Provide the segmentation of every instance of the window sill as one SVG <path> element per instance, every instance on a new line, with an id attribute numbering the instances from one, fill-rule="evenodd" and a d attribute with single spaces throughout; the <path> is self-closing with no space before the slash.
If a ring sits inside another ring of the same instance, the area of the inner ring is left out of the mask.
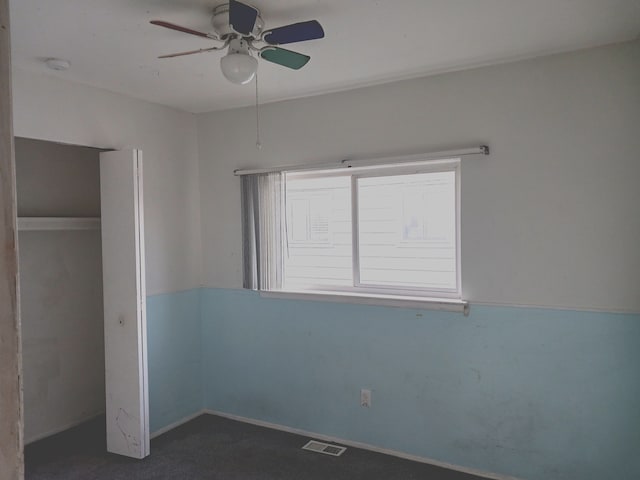
<path id="1" fill-rule="evenodd" d="M 411 308 L 446 311 L 463 313 L 467 317 L 469 313 L 469 302 L 465 300 L 423 297 L 370 294 L 343 292 L 305 291 L 260 291 L 260 297 L 296 300 L 302 300 L 323 301 L 327 302 L 357 304 Z"/>

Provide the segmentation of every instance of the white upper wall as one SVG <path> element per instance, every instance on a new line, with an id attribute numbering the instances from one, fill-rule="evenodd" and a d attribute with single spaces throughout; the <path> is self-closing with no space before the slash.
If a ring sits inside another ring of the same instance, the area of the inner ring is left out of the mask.
<path id="1" fill-rule="evenodd" d="M 640 237 L 640 160 L 640 41 L 344 92 L 265 105 L 260 108 L 262 151 L 255 148 L 255 109 L 249 108 L 198 115 L 204 277 L 206 287 L 241 288 L 241 224 L 239 179 L 233 176 L 233 169 L 334 161 L 346 158 L 401 154 L 487 144 L 493 149 L 490 156 L 462 160 L 462 272 L 464 297 L 476 302 L 593 309 L 640 311 L 640 255 L 637 248 Z"/>
<path id="2" fill-rule="evenodd" d="M 462 175 L 463 294 L 472 301 L 577 308 L 640 310 L 639 280 L 640 260 L 636 245 L 640 232 L 640 190 L 635 183 L 640 176 L 640 134 L 640 41 L 606 47 L 261 106 L 262 151 L 255 150 L 255 113 L 253 107 L 195 116 L 91 87 L 18 70 L 14 72 L 14 128 L 17 136 L 106 148 L 143 148 L 144 154 L 148 294 L 176 291 L 204 285 L 238 289 L 241 285 L 241 239 L 239 179 L 231 174 L 234 168 L 333 161 L 345 158 L 411 153 L 487 143 L 492 147 L 492 156 L 463 160 Z"/>
<path id="3" fill-rule="evenodd" d="M 41 75 L 13 70 L 14 132 L 16 136 L 87 146 L 116 149 L 139 148 L 143 150 L 144 166 L 144 181 L 147 293 L 151 295 L 198 287 L 201 283 L 201 244 L 198 181 L 198 162 L 196 134 L 196 121 L 193 115 L 95 88 Z"/>

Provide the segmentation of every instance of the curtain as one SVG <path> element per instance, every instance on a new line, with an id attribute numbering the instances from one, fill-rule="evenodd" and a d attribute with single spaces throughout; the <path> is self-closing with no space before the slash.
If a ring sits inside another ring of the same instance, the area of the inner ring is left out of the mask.
<path id="1" fill-rule="evenodd" d="M 282 284 L 283 261 L 282 261 L 284 213 L 284 178 L 281 172 L 246 175 L 241 176 L 242 215 L 243 288 L 255 290 L 272 290 L 279 289 Z"/>

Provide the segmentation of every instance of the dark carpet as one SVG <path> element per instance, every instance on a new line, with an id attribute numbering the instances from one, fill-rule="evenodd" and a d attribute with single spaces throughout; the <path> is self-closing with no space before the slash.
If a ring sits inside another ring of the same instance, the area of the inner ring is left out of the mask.
<path id="1" fill-rule="evenodd" d="M 203 415 L 151 441 L 151 455 L 143 460 L 133 460 L 106 452 L 104 418 L 99 418 L 75 428 L 29 445 L 25 449 L 26 480 L 118 480 L 161 479 L 263 480 L 345 480 L 368 479 L 403 480 L 414 479 L 437 480 L 480 480 L 480 477 L 350 447 L 339 458 L 300 449 L 309 438 L 209 415 Z"/>

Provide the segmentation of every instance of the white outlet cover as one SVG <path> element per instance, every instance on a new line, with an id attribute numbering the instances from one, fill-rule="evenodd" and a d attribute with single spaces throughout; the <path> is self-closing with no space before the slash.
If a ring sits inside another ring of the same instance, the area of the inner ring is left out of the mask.
<path id="1" fill-rule="evenodd" d="M 367 407 L 367 408 L 371 406 L 371 390 L 369 389 L 361 389 L 360 399 L 360 403 L 362 407 Z"/>

